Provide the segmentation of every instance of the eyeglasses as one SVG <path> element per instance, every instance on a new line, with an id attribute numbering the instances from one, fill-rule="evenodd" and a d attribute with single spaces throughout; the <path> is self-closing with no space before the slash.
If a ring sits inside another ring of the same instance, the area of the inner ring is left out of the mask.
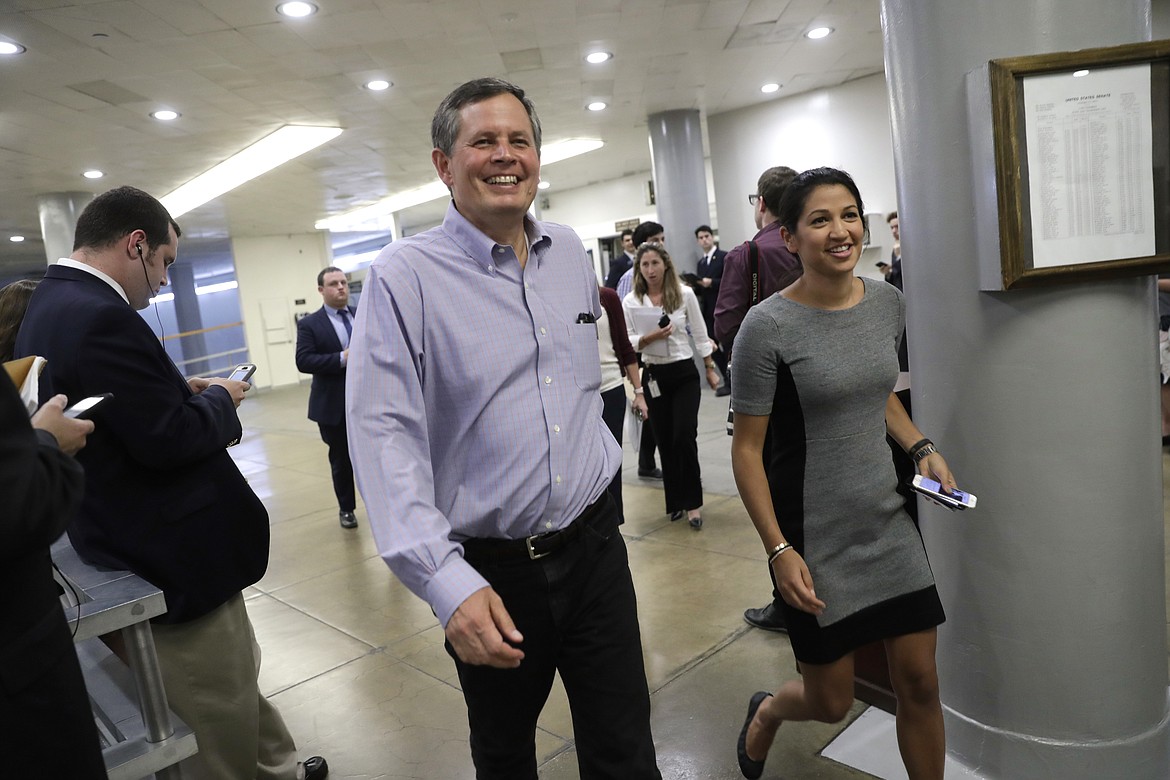
<path id="1" fill-rule="evenodd" d="M 759 201 L 761 196 L 758 194 L 750 194 L 748 197 L 748 201 L 750 205 L 755 206 Z"/>

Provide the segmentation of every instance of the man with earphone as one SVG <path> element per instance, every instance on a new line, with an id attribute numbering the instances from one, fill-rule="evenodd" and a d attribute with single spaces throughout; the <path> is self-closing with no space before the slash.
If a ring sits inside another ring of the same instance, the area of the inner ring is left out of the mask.
<path id="1" fill-rule="evenodd" d="M 278 712 L 258 690 L 259 650 L 241 592 L 263 576 L 269 559 L 268 513 L 225 449 L 242 434 L 237 409 L 250 385 L 227 378 L 184 378 L 139 313 L 167 282 L 167 270 L 177 257 L 180 228 L 159 201 L 139 189 L 124 186 L 97 196 L 83 211 L 77 223 L 73 254 L 50 266 L 30 301 L 16 344 L 16 355 L 43 355 L 49 362 L 39 382 L 43 400 L 58 392 L 75 399 L 108 392 L 114 397 L 93 412 L 96 429 L 77 458 L 87 473 L 81 510 L 67 532 L 74 549 L 90 564 L 131 571 L 163 590 L 168 611 L 151 623 L 169 706 L 195 731 L 199 752 L 180 764 L 184 778 L 271 778 L 319 780 L 329 774 L 326 762 L 317 756 L 298 763 L 295 744 Z"/>

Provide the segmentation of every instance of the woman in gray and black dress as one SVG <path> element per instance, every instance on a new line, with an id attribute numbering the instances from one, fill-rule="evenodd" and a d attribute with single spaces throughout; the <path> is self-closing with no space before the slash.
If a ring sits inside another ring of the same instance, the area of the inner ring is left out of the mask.
<path id="1" fill-rule="evenodd" d="M 739 491 L 766 550 L 772 575 L 781 594 L 793 650 L 803 678 L 752 697 L 738 746 L 740 769 L 747 778 L 758 777 L 779 725 L 786 720 L 840 721 L 853 703 L 853 650 L 872 641 L 884 640 L 897 701 L 897 730 L 902 757 L 911 780 L 943 778 L 945 741 L 935 662 L 936 626 L 945 619 L 921 538 L 904 510 L 886 439 L 887 433 L 912 455 L 919 471 L 952 488 L 956 485 L 945 461 L 911 421 L 892 390 L 898 375 L 897 343 L 904 323 L 902 294 L 887 283 L 854 277 L 866 230 L 861 197 L 853 180 L 845 172 L 824 168 L 803 172 L 789 185 L 780 205 L 781 232 L 789 250 L 801 258 L 805 274 L 790 286 L 751 309 L 737 337 L 735 351 L 733 468 Z M 773 443 L 771 462 L 765 466 L 760 453 L 769 428 Z"/>

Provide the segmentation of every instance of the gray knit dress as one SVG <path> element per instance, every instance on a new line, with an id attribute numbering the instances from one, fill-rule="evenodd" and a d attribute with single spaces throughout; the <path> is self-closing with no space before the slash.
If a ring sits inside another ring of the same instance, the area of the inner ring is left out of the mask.
<path id="1" fill-rule="evenodd" d="M 737 336 L 733 356 L 733 409 L 738 413 L 770 417 L 771 459 L 766 466 L 773 503 L 783 536 L 806 560 L 817 595 L 827 606 L 818 617 L 783 604 L 795 657 L 804 663 L 828 663 L 873 640 L 922 631 L 946 620 L 920 535 L 904 509 L 886 436 L 885 405 L 898 376 L 897 344 L 903 329 L 905 307 L 901 292 L 883 281 L 864 279 L 864 297 L 850 309 L 830 311 L 808 307 L 775 294 L 750 310 Z"/>

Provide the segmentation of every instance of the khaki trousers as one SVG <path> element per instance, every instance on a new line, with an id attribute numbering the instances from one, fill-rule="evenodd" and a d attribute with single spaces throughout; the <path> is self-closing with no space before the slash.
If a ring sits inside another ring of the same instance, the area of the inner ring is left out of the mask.
<path id="1" fill-rule="evenodd" d="M 260 693 L 258 686 L 261 652 L 240 593 L 212 612 L 188 623 L 152 625 L 156 650 L 170 707 L 195 731 L 199 752 L 180 764 L 185 780 L 296 780 L 300 771 L 294 742 L 277 709 Z"/>

